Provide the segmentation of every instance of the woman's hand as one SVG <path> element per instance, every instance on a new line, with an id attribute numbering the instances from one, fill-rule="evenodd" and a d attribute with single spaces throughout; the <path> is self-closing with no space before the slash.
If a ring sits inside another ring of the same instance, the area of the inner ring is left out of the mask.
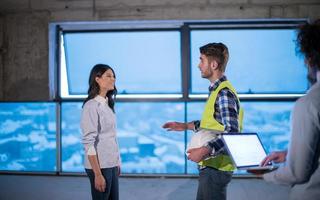
<path id="1" fill-rule="evenodd" d="M 103 192 L 105 192 L 106 188 L 106 181 L 103 176 L 102 174 L 95 176 L 95 187 L 98 191 Z"/>

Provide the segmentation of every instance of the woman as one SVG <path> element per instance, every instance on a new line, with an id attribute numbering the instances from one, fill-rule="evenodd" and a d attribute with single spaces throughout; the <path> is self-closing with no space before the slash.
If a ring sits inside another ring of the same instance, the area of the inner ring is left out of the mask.
<path id="1" fill-rule="evenodd" d="M 81 120 L 82 137 L 82 141 L 85 151 L 85 170 L 90 180 L 92 197 L 93 200 L 118 200 L 119 198 L 118 177 L 120 173 L 120 157 L 118 145 L 116 137 L 116 118 L 114 108 L 114 101 L 117 91 L 115 85 L 115 75 L 114 71 L 110 66 L 102 64 L 97 64 L 92 69 L 90 73 L 88 95 L 84 102 Z"/>

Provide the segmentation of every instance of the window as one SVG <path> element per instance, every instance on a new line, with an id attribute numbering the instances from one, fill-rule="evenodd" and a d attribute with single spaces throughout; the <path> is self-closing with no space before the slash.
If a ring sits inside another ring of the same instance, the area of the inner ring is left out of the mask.
<path id="1" fill-rule="evenodd" d="M 293 102 L 289 101 L 283 102 L 276 102 L 254 101 L 248 102 L 240 102 L 245 111 L 245 115 L 243 123 L 244 128 L 242 132 L 252 133 L 253 132 L 257 132 L 265 149 L 269 153 L 273 151 L 277 151 L 285 149 L 288 147 L 288 141 L 290 137 L 290 120 L 291 112 L 293 108 Z M 205 103 L 203 102 L 193 102 L 187 104 L 188 119 L 186 121 L 190 121 L 202 118 L 201 117 L 203 108 Z M 197 166 L 192 162 L 188 161 L 187 173 L 197 173 Z M 188 136 L 188 141 L 190 140 L 193 133 L 189 131 Z"/>
<path id="2" fill-rule="evenodd" d="M 289 121 L 293 100 L 304 94 L 308 87 L 303 59 L 295 54 L 295 28 L 299 22 L 289 21 L 284 23 L 270 22 L 219 23 L 219 22 L 205 23 L 189 22 L 152 28 L 152 23 L 145 26 L 142 21 L 137 27 L 119 25 L 115 22 L 100 28 L 99 24 L 94 28 L 87 29 L 78 25 L 62 25 L 61 32 L 60 92 L 62 99 L 74 98 L 79 99 L 84 98 L 86 94 L 90 69 L 97 63 L 105 63 L 114 68 L 117 78 L 116 85 L 119 92 L 116 105 L 118 138 L 122 161 L 122 172 L 127 173 L 144 173 L 193 174 L 197 172 L 195 164 L 187 160 L 184 153 L 187 143 L 192 133 L 188 131 L 174 133 L 163 130 L 160 126 L 167 121 L 186 121 L 201 119 L 201 115 L 207 95 L 209 82 L 201 77 L 197 67 L 199 60 L 199 47 L 211 42 L 223 42 L 229 47 L 230 58 L 227 68 L 226 75 L 239 92 L 245 112 L 244 131 L 253 132 L 258 132 L 267 151 L 283 149 L 287 146 L 289 134 Z M 62 141 L 62 172 L 82 172 L 83 152 L 81 144 L 79 123 L 82 103 L 78 102 L 66 102 L 62 101 L 61 123 Z"/>
<path id="3" fill-rule="evenodd" d="M 236 86 L 238 93 L 247 94 L 302 94 L 307 90 L 308 86 L 306 75 L 307 70 L 301 57 L 297 56 L 295 46 L 296 33 L 295 29 L 289 28 L 284 29 L 255 29 L 199 30 L 191 30 L 191 37 L 192 83 L 191 93 L 207 93 L 208 83 L 207 79 L 202 79 L 198 68 L 199 56 L 199 47 L 212 42 L 222 42 L 229 48 L 229 61 L 226 68 L 226 74 L 230 81 Z"/>
<path id="4" fill-rule="evenodd" d="M 118 124 L 117 131 L 122 163 L 121 169 L 123 173 L 176 173 L 184 173 L 184 133 L 174 132 L 167 132 L 161 128 L 162 124 L 167 120 L 184 121 L 184 103 L 167 103 L 163 102 L 153 103 L 128 103 L 122 102 L 116 104 L 117 124 Z M 83 164 L 83 150 L 80 137 L 81 133 L 79 125 L 82 105 L 82 103 L 62 103 L 62 170 L 65 172 L 80 172 L 84 171 Z"/>
<path id="5" fill-rule="evenodd" d="M 240 99 L 245 111 L 244 120 L 244 132 L 258 132 L 268 152 L 287 148 L 290 131 L 290 116 L 294 101 L 305 93 L 308 88 L 306 73 L 302 58 L 295 54 L 295 28 L 306 20 L 249 20 L 245 21 L 157 21 L 79 22 L 51 23 L 49 37 L 50 84 L 55 102 L 42 102 L 0 103 L 0 170 L 32 171 L 37 172 L 43 171 L 63 173 L 83 172 L 83 149 L 81 141 L 80 119 L 83 100 L 86 96 L 89 73 L 94 65 L 100 63 L 108 64 L 115 69 L 118 93 L 116 102 L 117 130 L 123 173 L 156 174 L 197 174 L 196 164 L 187 160 L 185 153 L 187 143 L 190 139 L 192 132 L 168 132 L 160 127 L 167 121 L 188 121 L 200 119 L 208 92 L 209 81 L 201 78 L 197 67 L 199 60 L 199 47 L 210 42 L 223 42 L 229 47 L 230 58 L 226 72 L 227 76 L 239 93 Z"/>
<path id="6" fill-rule="evenodd" d="M 67 172 L 80 172 L 84 171 L 83 164 L 83 148 L 81 144 L 81 138 L 80 121 L 81 115 L 82 103 L 76 102 L 63 102 L 61 105 L 61 144 L 62 148 L 61 157 L 62 161 L 61 165 L 62 171 Z"/>
<path id="7" fill-rule="evenodd" d="M 64 32 L 63 35 L 65 62 L 61 62 L 61 79 L 65 81 L 61 85 L 61 97 L 77 97 L 77 95 L 85 96 L 87 93 L 88 83 L 88 79 L 91 69 L 95 64 L 102 63 L 110 65 L 115 71 L 117 80 L 116 85 L 120 96 L 123 94 L 181 94 L 181 77 L 180 32 L 176 30 L 164 31 L 121 31 L 77 32 Z"/>
<path id="8" fill-rule="evenodd" d="M 56 126 L 55 103 L 0 103 L 0 170 L 9 171 L 41 171 L 54 172 L 56 169 Z"/>
<path id="9" fill-rule="evenodd" d="M 120 150 L 122 161 L 122 168 L 124 173 L 162 173 L 175 174 L 184 173 L 185 162 L 184 157 L 184 151 L 185 145 L 183 132 L 167 132 L 162 128 L 162 124 L 168 120 L 179 121 L 184 121 L 185 112 L 184 103 L 162 102 L 146 102 L 142 103 L 134 102 L 126 102 L 124 103 L 118 103 L 117 109 L 118 129 L 118 135 Z"/>

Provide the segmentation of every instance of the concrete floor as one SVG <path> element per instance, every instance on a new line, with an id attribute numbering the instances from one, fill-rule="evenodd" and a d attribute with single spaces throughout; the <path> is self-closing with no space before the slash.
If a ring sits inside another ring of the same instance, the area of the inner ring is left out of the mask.
<path id="1" fill-rule="evenodd" d="M 90 193 L 89 180 L 84 176 L 50 176 L 28 175 L 12 175 L 2 174 L 0 177 L 0 200 L 87 200 L 91 199 Z M 120 177 L 120 199 L 127 200 L 194 200 L 196 195 L 197 185 L 197 178 L 189 177 L 178 178 L 166 177 L 143 177 Z M 283 200 L 288 199 L 289 187 L 279 186 L 267 183 L 260 179 L 252 179 L 234 178 L 231 182 L 228 189 L 228 200 Z"/>

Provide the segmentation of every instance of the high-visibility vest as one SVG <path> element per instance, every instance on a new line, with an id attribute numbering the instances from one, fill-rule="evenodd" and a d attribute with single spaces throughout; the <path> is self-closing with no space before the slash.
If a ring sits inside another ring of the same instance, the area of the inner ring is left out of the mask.
<path id="1" fill-rule="evenodd" d="M 203 129 L 212 130 L 222 132 L 224 131 L 224 125 L 219 122 L 215 119 L 214 120 L 215 107 L 214 105 L 218 96 L 218 94 L 222 89 L 227 88 L 236 96 L 240 106 L 240 103 L 236 90 L 233 87 L 229 81 L 224 81 L 220 83 L 220 85 L 213 91 L 212 91 L 206 103 L 204 111 L 202 117 L 201 121 L 200 126 Z M 207 166 L 215 168 L 222 171 L 233 171 L 235 168 L 232 163 L 230 156 L 221 154 L 221 155 L 216 156 L 199 162 L 198 164 L 202 166 Z M 237 131 L 241 132 L 242 128 L 243 120 L 243 109 L 240 107 L 239 114 L 239 130 Z"/>

